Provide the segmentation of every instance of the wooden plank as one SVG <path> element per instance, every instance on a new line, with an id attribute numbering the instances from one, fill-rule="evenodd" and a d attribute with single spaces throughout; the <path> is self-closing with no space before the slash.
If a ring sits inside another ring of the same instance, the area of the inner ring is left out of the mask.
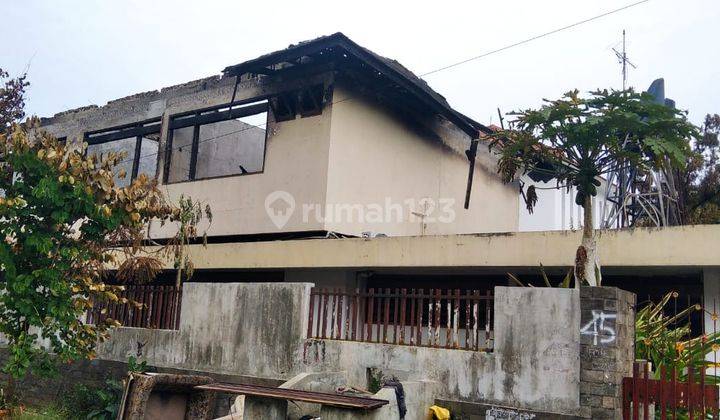
<path id="1" fill-rule="evenodd" d="M 489 288 L 486 293 L 486 299 L 485 303 L 486 307 L 486 320 L 485 333 L 486 341 L 485 348 L 488 349 L 491 347 L 491 340 L 490 333 L 491 329 L 492 311 L 491 307 L 492 301 L 492 293 Z"/>
<path id="2" fill-rule="evenodd" d="M 164 294 L 164 303 L 162 317 L 162 324 L 164 329 L 169 329 L 169 320 L 171 313 L 171 307 L 172 295 L 171 293 L 172 287 L 166 286 L 162 289 L 164 290 L 163 296 Z"/>
<path id="3" fill-rule="evenodd" d="M 436 289 L 435 310 L 435 318 L 433 323 L 435 328 L 434 335 L 434 347 L 439 347 L 440 343 L 441 314 L 442 308 L 442 295 L 440 289 Z"/>
<path id="4" fill-rule="evenodd" d="M 367 335 L 365 341 L 370 342 L 372 341 L 373 320 L 374 302 L 374 288 L 369 289 L 368 304 L 367 302 L 368 307 L 367 330 Z"/>
<path id="5" fill-rule="evenodd" d="M 422 330 L 423 308 L 423 302 L 424 298 L 423 297 L 424 289 L 419 289 L 419 299 L 417 304 L 416 331 L 416 339 L 415 341 L 416 345 L 421 346 L 422 344 Z"/>
<path id="6" fill-rule="evenodd" d="M 671 381 L 672 397 L 673 419 L 676 420 L 677 418 L 678 393 L 677 380 L 677 372 L 675 367 L 673 367 Z"/>
<path id="7" fill-rule="evenodd" d="M 643 365 L 643 384 L 644 388 L 643 403 L 643 419 L 649 419 L 648 415 L 649 413 L 649 402 L 650 398 L 649 391 L 649 363 L 645 362 Z"/>
<path id="8" fill-rule="evenodd" d="M 465 297 L 464 296 L 465 302 L 465 340 L 464 349 L 471 349 L 471 343 L 470 339 L 471 329 L 470 323 L 471 321 L 470 296 L 470 292 L 466 290 Z"/>
<path id="9" fill-rule="evenodd" d="M 319 392 L 298 390 L 285 388 L 278 388 L 254 385 L 219 383 L 195 386 L 194 389 L 261 397 L 268 398 L 306 402 L 337 407 L 369 410 L 378 408 L 389 403 L 389 401 L 374 398 L 350 396 Z"/>
<path id="10" fill-rule="evenodd" d="M 336 340 L 341 338 L 342 313 L 343 312 L 341 307 L 342 303 L 342 298 L 341 291 L 338 287 L 336 290 L 335 303 L 335 325 L 336 329 L 335 336 Z"/>
<path id="11" fill-rule="evenodd" d="M 453 301 L 450 295 L 452 290 L 448 290 L 448 298 L 446 298 L 446 321 L 445 348 L 450 348 L 452 344 L 452 321 Z"/>
<path id="12" fill-rule="evenodd" d="M 329 298 L 328 292 L 324 289 L 322 289 L 323 309 L 322 317 L 320 318 L 322 321 L 322 330 L 321 338 L 327 338 L 327 325 Z"/>
<path id="13" fill-rule="evenodd" d="M 415 319 L 416 292 L 415 288 L 411 289 L 410 306 L 410 328 L 409 335 L 410 333 L 409 342 L 410 346 L 415 344 L 415 338 L 416 334 L 415 330 L 416 326 Z"/>
<path id="14" fill-rule="evenodd" d="M 666 365 L 662 365 L 660 370 L 659 393 L 659 400 L 660 408 L 661 420 L 667 420 L 666 397 L 666 387 L 665 387 L 667 375 L 666 374 Z"/>
<path id="15" fill-rule="evenodd" d="M 455 289 L 455 304 L 453 314 L 453 348 L 459 348 L 459 329 L 460 307 L 460 289 Z"/>
<path id="16" fill-rule="evenodd" d="M 399 291 L 396 287 L 395 292 L 393 315 L 393 336 L 392 341 L 394 344 L 398 344 L 398 332 L 399 322 L 398 318 L 399 306 Z"/>
<path id="17" fill-rule="evenodd" d="M 701 368 L 700 371 L 700 390 L 699 401 L 701 409 L 701 419 L 706 419 L 706 412 L 705 387 L 705 369 Z M 704 343 L 704 337 L 703 339 L 703 345 Z"/>
<path id="18" fill-rule="evenodd" d="M 402 287 L 401 292 L 400 318 L 399 333 L 399 340 L 395 340 L 401 345 L 405 345 L 405 328 L 407 304 L 407 289 Z"/>
<path id="19" fill-rule="evenodd" d="M 176 312 L 174 320 L 174 328 L 175 330 L 179 330 L 180 323 L 181 319 L 182 297 L 182 288 L 178 288 L 176 291 L 177 297 L 178 297 L 177 304 Z"/>
<path id="20" fill-rule="evenodd" d="M 383 315 L 384 319 L 383 336 L 383 343 L 387 343 L 388 327 L 389 323 L 390 301 L 390 289 L 386 287 L 385 292 L 384 304 Z"/>
<path id="21" fill-rule="evenodd" d="M 356 340 L 357 324 L 357 314 L 359 307 L 359 290 L 360 289 L 356 288 L 353 295 L 351 299 L 351 309 L 350 307 L 351 312 L 350 339 L 354 341 Z"/>
<path id="22" fill-rule="evenodd" d="M 473 327 L 472 325 L 473 331 L 473 335 L 472 339 L 474 344 L 474 350 L 477 351 L 479 350 L 479 338 L 478 334 L 479 334 L 478 328 L 479 318 L 479 291 L 474 289 L 473 294 Z"/>
<path id="23" fill-rule="evenodd" d="M 166 329 L 170 330 L 175 323 L 175 304 L 176 302 L 175 295 L 177 292 L 177 288 L 171 287 L 168 291 L 168 309 L 166 313 L 165 326 Z"/>
<path id="24" fill-rule="evenodd" d="M 430 295 L 428 299 L 428 318 L 427 322 L 428 340 L 428 346 L 435 346 L 434 327 L 434 321 L 435 317 L 434 313 L 435 309 L 435 289 L 430 289 Z"/>
<path id="25" fill-rule="evenodd" d="M 309 310 L 308 325 L 306 338 L 315 338 L 313 333 L 315 304 L 315 289 L 313 288 L 310 293 L 309 306 Z"/>
<path id="26" fill-rule="evenodd" d="M 687 373 L 687 399 L 686 403 L 688 408 L 688 416 L 689 420 L 693 420 L 694 416 L 694 398 L 695 400 L 693 389 L 693 369 L 692 364 L 688 364 Z"/>
<path id="27" fill-rule="evenodd" d="M 639 363 L 635 362 L 633 365 L 633 376 L 632 407 L 632 416 L 633 420 L 639 420 L 639 406 L 640 402 L 639 400 L 640 380 Z"/>

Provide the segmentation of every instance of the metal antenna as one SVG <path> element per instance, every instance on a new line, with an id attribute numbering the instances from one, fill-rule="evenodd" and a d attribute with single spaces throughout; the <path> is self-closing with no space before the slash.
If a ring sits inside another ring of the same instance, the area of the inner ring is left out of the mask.
<path id="1" fill-rule="evenodd" d="M 634 68 L 638 68 L 628 59 L 626 51 L 626 32 L 623 28 L 622 37 L 622 52 L 620 52 L 616 49 L 612 48 L 622 67 L 622 85 L 624 91 L 627 87 L 627 66 L 628 64 Z"/>

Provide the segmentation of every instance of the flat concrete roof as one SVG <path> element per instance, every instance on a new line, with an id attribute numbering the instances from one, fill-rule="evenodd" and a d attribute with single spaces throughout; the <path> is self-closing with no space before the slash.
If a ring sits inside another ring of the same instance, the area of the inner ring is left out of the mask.
<path id="1" fill-rule="evenodd" d="M 538 232 L 501 233 L 441 236 L 332 239 L 315 239 L 217 244 L 191 246 L 189 253 L 197 269 L 271 269 L 294 268 L 478 268 L 537 267 L 540 263 L 548 267 L 567 267 L 573 265 L 575 252 L 581 238 L 581 231 L 550 231 Z M 599 239 L 600 264 L 605 267 L 674 267 L 683 268 L 720 266 L 720 224 L 663 228 L 643 228 L 601 231 Z"/>

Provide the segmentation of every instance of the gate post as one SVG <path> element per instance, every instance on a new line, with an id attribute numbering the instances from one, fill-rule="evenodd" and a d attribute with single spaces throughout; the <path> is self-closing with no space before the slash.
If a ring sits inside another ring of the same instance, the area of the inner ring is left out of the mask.
<path id="1" fill-rule="evenodd" d="M 580 335 L 580 404 L 584 409 L 585 413 L 595 419 L 622 419 L 622 379 L 626 376 L 631 376 L 634 357 L 635 308 L 636 300 L 635 294 L 613 287 L 582 287 L 580 291 L 581 324 Z"/>

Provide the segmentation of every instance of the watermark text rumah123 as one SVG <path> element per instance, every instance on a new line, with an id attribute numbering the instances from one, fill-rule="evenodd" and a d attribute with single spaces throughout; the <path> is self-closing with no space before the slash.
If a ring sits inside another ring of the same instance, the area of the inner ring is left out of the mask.
<path id="1" fill-rule="evenodd" d="M 389 224 L 409 222 L 420 222 L 425 224 L 454 222 L 456 217 L 455 206 L 456 200 L 452 198 L 441 198 L 437 199 L 426 197 L 418 199 L 411 198 L 400 201 L 387 197 L 382 202 L 368 203 L 301 203 L 299 206 L 292 194 L 284 191 L 275 191 L 266 197 L 265 208 L 269 217 L 278 229 L 282 229 L 288 222 L 297 209 L 300 208 L 302 224 L 314 222 L 380 224 Z"/>

